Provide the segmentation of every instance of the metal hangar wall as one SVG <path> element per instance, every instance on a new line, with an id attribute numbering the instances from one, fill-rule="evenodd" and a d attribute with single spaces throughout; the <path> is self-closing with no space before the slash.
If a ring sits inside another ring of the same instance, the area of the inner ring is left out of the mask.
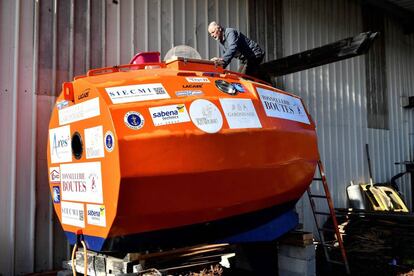
<path id="1" fill-rule="evenodd" d="M 46 143 L 49 117 L 63 82 L 94 68 L 128 63 L 134 54 L 141 51 L 160 51 L 162 58 L 172 46 L 184 44 L 196 48 L 204 59 L 218 55 L 218 44 L 207 35 L 207 24 L 215 19 L 225 26 L 234 27 L 247 34 L 265 48 L 269 60 L 303 51 L 364 32 L 364 12 L 359 0 L 276 0 L 60 0 L 5 0 L 0 2 L 0 63 L 2 70 L 0 77 L 0 127 L 2 131 L 0 142 L 0 252 L 0 274 L 9 275 L 49 270 L 61 266 L 61 261 L 69 256 L 66 240 L 54 215 L 49 194 L 46 158 Z M 387 109 L 386 122 L 382 128 L 373 127 L 369 122 L 367 90 L 367 57 L 358 57 L 288 75 L 276 80 L 277 85 L 302 97 L 317 124 L 320 150 L 336 206 L 346 207 L 345 189 L 351 180 L 358 182 L 368 182 L 368 171 L 364 147 L 369 143 L 375 181 L 384 182 L 403 169 L 392 163 L 412 159 L 414 147 L 413 110 L 402 108 L 402 100 L 414 94 L 414 36 L 405 34 L 400 24 L 386 14 L 383 19 L 384 67 L 385 86 L 382 103 Z M 306 210 L 307 200 L 302 200 L 297 207 L 306 228 L 311 229 L 313 225 Z M 408 176 L 400 181 L 403 195 L 411 195 L 410 180 Z M 237 62 L 230 67 L 236 70 Z M 406 197 L 409 206 L 412 199 Z"/>

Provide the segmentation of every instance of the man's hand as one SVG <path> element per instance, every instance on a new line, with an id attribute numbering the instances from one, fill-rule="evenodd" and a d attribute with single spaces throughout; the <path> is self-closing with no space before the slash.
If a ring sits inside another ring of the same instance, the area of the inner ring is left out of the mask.
<path id="1" fill-rule="evenodd" d="M 212 61 L 217 65 L 218 65 L 222 66 L 224 63 L 223 59 L 222 58 L 214 57 L 210 60 Z"/>

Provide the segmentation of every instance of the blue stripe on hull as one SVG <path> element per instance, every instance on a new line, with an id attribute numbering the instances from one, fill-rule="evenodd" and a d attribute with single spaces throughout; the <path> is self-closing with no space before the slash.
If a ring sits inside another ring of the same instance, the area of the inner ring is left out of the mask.
<path id="1" fill-rule="evenodd" d="M 82 237 L 85 242 L 88 249 L 89 250 L 97 251 L 101 251 L 105 242 L 105 239 L 100 237 L 86 235 L 82 235 Z M 76 234 L 71 232 L 65 231 L 66 236 L 70 244 L 73 245 L 75 244 L 77 240 L 77 236 Z"/>
<path id="2" fill-rule="evenodd" d="M 298 217 L 297 213 L 292 210 L 282 214 L 270 222 L 256 228 L 252 230 L 241 233 L 224 239 L 218 242 L 231 243 L 235 243 L 258 242 L 273 241 L 296 227 L 298 223 Z"/>
<path id="3" fill-rule="evenodd" d="M 174 248 L 206 243 L 238 243 L 272 241 L 276 239 L 294 228 L 298 223 L 298 215 L 293 211 L 296 201 L 282 205 L 252 213 L 207 223 L 187 226 L 171 229 L 115 237 L 111 237 L 106 239 L 94 236 L 83 235 L 83 238 L 89 250 L 111 252 L 135 252 L 163 250 Z M 65 232 L 70 244 L 74 245 L 77 239 L 76 234 L 69 232 Z"/>

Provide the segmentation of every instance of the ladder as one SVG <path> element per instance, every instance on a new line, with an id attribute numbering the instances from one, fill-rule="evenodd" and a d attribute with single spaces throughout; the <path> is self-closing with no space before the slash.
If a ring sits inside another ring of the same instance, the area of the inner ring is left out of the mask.
<path id="1" fill-rule="evenodd" d="M 313 194 L 309 185 L 307 192 L 318 232 L 325 257 L 327 262 L 344 266 L 347 274 L 350 275 L 350 271 L 348 262 L 340 231 L 338 225 L 333 203 L 329 190 L 328 184 L 326 178 L 323 165 L 321 160 L 318 160 L 317 164 L 319 172 L 320 178 L 314 178 L 313 180 L 322 182 L 325 194 Z M 328 248 L 331 249 L 335 249 L 339 248 L 326 241 L 325 242 L 324 232 L 335 232 L 342 258 L 342 261 L 333 260 L 330 256 Z M 330 216 L 332 220 L 333 228 L 335 229 L 325 228 L 320 226 L 317 219 L 318 215 Z M 327 202 L 329 208 L 329 212 L 323 212 L 316 209 L 315 199 L 325 199 Z"/>

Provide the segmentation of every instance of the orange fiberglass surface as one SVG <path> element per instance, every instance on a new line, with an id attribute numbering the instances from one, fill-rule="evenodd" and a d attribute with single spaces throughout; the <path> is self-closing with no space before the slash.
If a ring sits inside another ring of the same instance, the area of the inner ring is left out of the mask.
<path id="1" fill-rule="evenodd" d="M 167 62 L 156 62 L 90 70 L 86 76 L 77 77 L 73 82 L 65 83 L 53 110 L 49 127 L 48 152 L 49 184 L 56 213 L 71 244 L 83 238 L 89 249 L 99 251 L 142 250 L 158 246 L 165 241 L 171 245 L 181 239 L 187 242 L 211 242 L 242 231 L 246 231 L 269 221 L 277 214 L 292 209 L 312 180 L 318 158 L 317 141 L 314 124 L 300 97 L 282 91 L 246 76 L 224 70 L 208 61 L 176 58 Z"/>

